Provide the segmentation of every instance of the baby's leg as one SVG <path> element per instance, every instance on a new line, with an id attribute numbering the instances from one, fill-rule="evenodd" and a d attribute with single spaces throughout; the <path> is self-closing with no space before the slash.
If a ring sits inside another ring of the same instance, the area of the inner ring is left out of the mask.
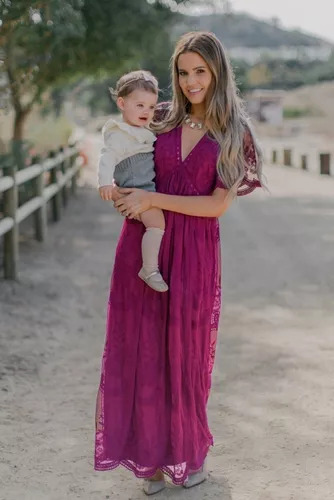
<path id="1" fill-rule="evenodd" d="M 161 242 L 164 234 L 165 224 L 164 216 L 162 210 L 154 208 L 141 213 L 141 219 L 146 228 L 142 241 L 142 254 L 144 271 L 146 275 L 158 270 L 158 259 Z"/>
<path id="2" fill-rule="evenodd" d="M 162 230 L 166 229 L 165 228 L 165 221 L 163 213 L 161 209 L 156 208 L 152 208 L 144 212 L 140 215 L 142 221 L 146 228 L 152 227 L 154 228 L 158 228 Z"/>
<path id="3" fill-rule="evenodd" d="M 143 266 L 139 274 L 146 282 L 151 287 L 158 291 L 166 291 L 168 287 L 160 275 L 158 265 L 158 259 L 162 238 L 164 234 L 165 224 L 164 216 L 162 210 L 154 208 L 141 214 L 141 219 L 146 228 L 142 241 L 142 252 Z"/>

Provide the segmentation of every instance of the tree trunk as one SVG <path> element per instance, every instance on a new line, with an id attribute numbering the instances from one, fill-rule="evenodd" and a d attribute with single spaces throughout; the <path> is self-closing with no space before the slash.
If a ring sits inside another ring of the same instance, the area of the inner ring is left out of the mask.
<path id="1" fill-rule="evenodd" d="M 30 111 L 31 110 L 23 110 L 19 111 L 16 111 L 15 116 L 13 134 L 13 140 L 18 141 L 22 141 L 24 136 L 24 127 L 26 119 Z"/>
<path id="2" fill-rule="evenodd" d="M 13 136 L 12 143 L 12 152 L 15 162 L 17 166 L 18 170 L 20 170 L 25 167 L 25 159 L 26 153 L 24 150 L 24 128 L 25 122 L 30 110 L 19 110 L 21 111 L 16 110 L 14 122 Z"/>

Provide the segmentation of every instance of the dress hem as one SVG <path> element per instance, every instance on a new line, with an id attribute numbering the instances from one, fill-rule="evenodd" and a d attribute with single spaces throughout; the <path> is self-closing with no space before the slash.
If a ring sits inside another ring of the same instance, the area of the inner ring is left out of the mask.
<path id="1" fill-rule="evenodd" d="M 181 477 L 177 477 L 171 470 L 171 468 L 176 466 L 168 466 L 164 465 L 153 467 L 151 469 L 144 471 L 140 471 L 136 465 L 130 460 L 108 460 L 107 463 L 99 463 L 95 462 L 94 466 L 94 470 L 100 472 L 102 471 L 113 470 L 120 466 L 122 466 L 129 470 L 133 472 L 137 478 L 143 479 L 151 477 L 159 470 L 168 476 L 175 485 L 182 485 L 187 480 L 189 472 L 189 467 L 187 467 Z M 203 463 L 205 459 L 211 446 L 215 446 L 212 438 L 207 448 L 202 461 Z"/>

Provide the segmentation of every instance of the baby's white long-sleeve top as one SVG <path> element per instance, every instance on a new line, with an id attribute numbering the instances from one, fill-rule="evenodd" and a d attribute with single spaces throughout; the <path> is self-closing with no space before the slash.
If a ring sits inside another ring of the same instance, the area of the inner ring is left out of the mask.
<path id="1" fill-rule="evenodd" d="M 113 177 L 114 167 L 123 160 L 138 153 L 146 153 L 153 152 L 154 147 L 153 145 L 156 139 L 155 135 L 149 130 L 143 127 L 136 127 L 128 124 L 122 120 L 109 119 L 102 128 L 103 143 L 98 164 L 98 187 L 109 185 L 113 184 Z"/>

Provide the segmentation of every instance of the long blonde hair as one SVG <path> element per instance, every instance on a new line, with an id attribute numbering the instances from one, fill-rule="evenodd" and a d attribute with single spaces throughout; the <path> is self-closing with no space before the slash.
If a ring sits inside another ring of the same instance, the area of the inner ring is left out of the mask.
<path id="1" fill-rule="evenodd" d="M 233 70 L 222 44 L 213 33 L 201 31 L 197 32 L 190 32 L 182 36 L 177 43 L 171 59 L 173 97 L 170 111 L 162 122 L 155 123 L 152 128 L 156 131 L 166 128 L 170 129 L 179 126 L 183 121 L 186 113 L 191 113 L 191 104 L 183 93 L 179 84 L 178 59 L 181 54 L 188 52 L 194 52 L 200 55 L 206 62 L 212 73 L 213 79 L 206 100 L 207 105 L 206 112 L 206 120 L 210 134 L 219 143 L 220 151 L 217 161 L 217 173 L 224 184 L 234 195 L 245 174 L 245 160 L 243 143 L 245 132 L 251 133 L 257 158 L 256 167 L 256 173 L 261 183 L 262 171 L 262 152 L 251 129 L 248 116 L 245 111 L 236 86 Z"/>

